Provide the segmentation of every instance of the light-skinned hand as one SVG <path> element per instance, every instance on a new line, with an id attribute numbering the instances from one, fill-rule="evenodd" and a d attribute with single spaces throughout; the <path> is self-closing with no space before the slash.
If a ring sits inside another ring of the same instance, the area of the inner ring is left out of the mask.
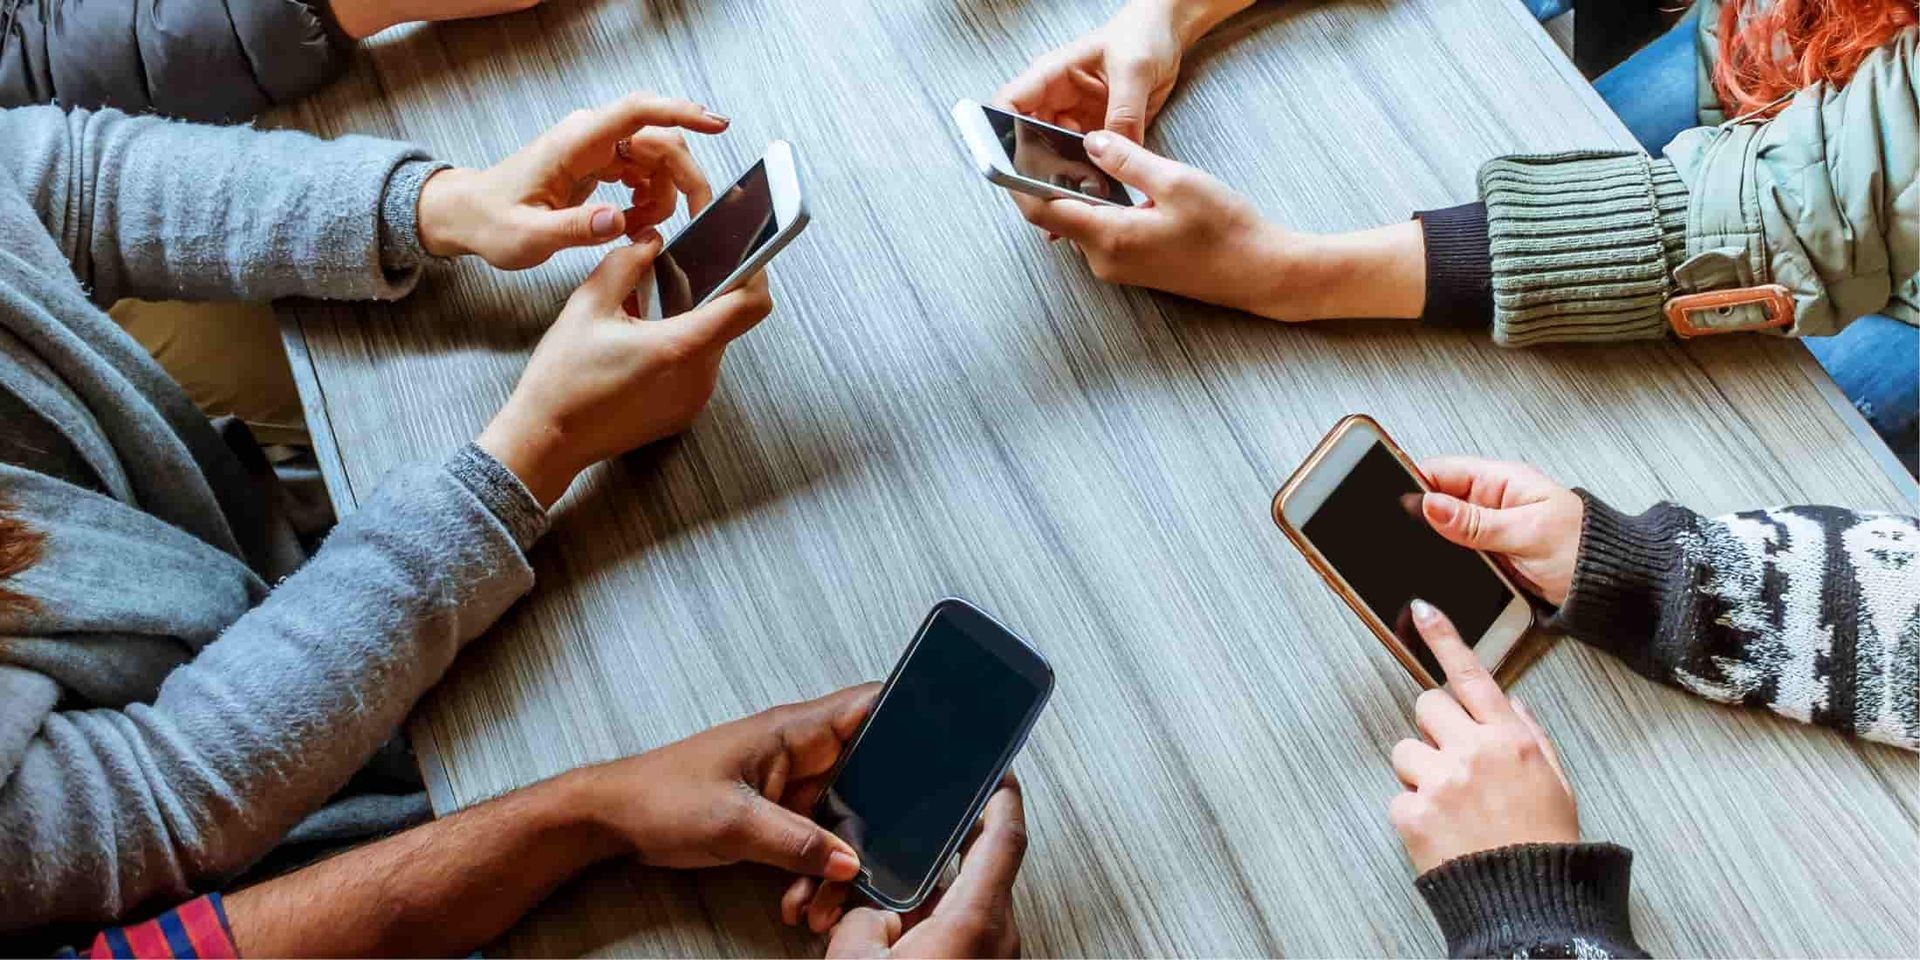
<path id="1" fill-rule="evenodd" d="M 1295 232 L 1263 218 L 1251 203 L 1213 177 L 1108 132 L 1098 130 L 1085 138 L 1088 155 L 1102 170 L 1149 197 L 1145 205 L 1126 207 L 1095 205 L 1072 199 L 1044 200 L 1016 193 L 1014 200 L 1030 223 L 1074 243 L 1095 276 L 1105 281 L 1155 289 L 1280 320 L 1304 320 L 1331 317 L 1417 317 L 1424 303 L 1424 246 L 1418 223 L 1412 222 L 1349 234 L 1318 235 Z"/>
<path id="2" fill-rule="evenodd" d="M 1445 671 L 1448 687 L 1424 691 L 1415 703 L 1416 720 L 1426 739 L 1400 740 L 1390 755 L 1394 771 L 1407 789 L 1391 801 L 1388 818 L 1401 837 L 1416 871 L 1421 874 L 1457 857 L 1516 844 L 1579 842 L 1577 803 L 1554 748 L 1540 724 L 1522 704 L 1508 698 L 1444 614 L 1423 600 L 1413 601 L 1412 612 L 1417 630 Z"/>
<path id="3" fill-rule="evenodd" d="M 475 18 L 520 11 L 538 5 L 542 0 L 330 0 L 330 6 L 336 22 L 347 36 L 356 40 L 366 38 L 390 27 L 409 22 L 436 21 Z"/>
<path id="4" fill-rule="evenodd" d="M 864 906 L 842 912 L 850 887 L 845 883 L 798 878 L 781 901 L 782 919 L 790 925 L 804 922 L 816 932 L 829 932 L 828 958 L 931 957 L 974 958 L 1008 958 L 1020 956 L 1020 939 L 1014 916 L 1012 889 L 1028 845 L 1023 803 L 1017 781 L 1010 773 L 990 800 L 962 850 L 959 874 L 950 886 L 933 894 L 923 906 L 905 914 Z"/>
<path id="5" fill-rule="evenodd" d="M 1182 57 L 1191 40 L 1183 34 L 1179 4 L 1168 0 L 1134 0 L 1121 8 L 1105 25 L 1036 59 L 1022 74 L 1007 84 L 995 97 L 1000 107 L 1079 132 L 1104 128 L 1136 142 L 1143 141 L 1146 128 L 1164 104 L 1178 79 Z"/>
<path id="6" fill-rule="evenodd" d="M 772 302 L 763 273 L 705 306 L 663 320 L 642 320 L 628 313 L 623 304 L 643 282 L 650 282 L 650 267 L 661 249 L 661 238 L 651 231 L 635 243 L 612 250 L 575 292 L 537 346 L 511 397 L 475 443 L 517 475 L 544 507 L 556 502 L 579 472 L 593 464 L 684 430 L 706 405 L 716 385 L 725 348 L 771 312 Z"/>
<path id="7" fill-rule="evenodd" d="M 1583 528 L 1584 504 L 1579 496 L 1531 465 L 1466 457 L 1437 457 L 1418 464 L 1433 490 L 1422 497 L 1421 512 L 1430 525 L 1448 541 L 1503 557 L 1530 591 L 1555 607 L 1564 604 L 1572 584 Z"/>
<path id="8" fill-rule="evenodd" d="M 575 111 L 519 151 L 485 170 L 454 168 L 436 172 L 422 187 L 418 208 L 420 238 L 426 251 L 437 256 L 478 255 L 500 269 L 522 269 L 539 265 L 562 249 L 603 244 L 625 236 L 635 237 L 674 214 L 680 195 L 687 196 L 689 212 L 698 213 L 712 198 L 711 188 L 688 150 L 681 130 L 713 135 L 726 130 L 729 120 L 688 101 L 636 93 L 594 110 Z M 584 204 L 600 184 L 620 182 L 633 191 L 631 205 Z"/>
<path id="9" fill-rule="evenodd" d="M 845 842 L 811 820 L 808 816 L 839 756 L 871 708 L 880 686 L 871 682 L 806 702 L 781 706 L 713 728 L 638 756 L 567 773 L 571 795 L 613 841 L 647 864 L 673 868 L 701 868 L 746 861 L 766 864 L 808 876 L 843 882 L 857 876 L 858 856 Z"/>

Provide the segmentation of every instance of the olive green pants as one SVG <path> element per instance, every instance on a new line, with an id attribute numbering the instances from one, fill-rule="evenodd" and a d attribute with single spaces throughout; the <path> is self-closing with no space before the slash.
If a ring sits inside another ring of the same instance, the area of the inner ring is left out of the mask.
<path id="1" fill-rule="evenodd" d="M 233 415 L 246 422 L 262 445 L 311 445 L 299 399 L 273 310 L 267 304 L 156 302 L 129 299 L 118 302 L 108 311 L 117 323 L 144 346 L 209 417 Z"/>

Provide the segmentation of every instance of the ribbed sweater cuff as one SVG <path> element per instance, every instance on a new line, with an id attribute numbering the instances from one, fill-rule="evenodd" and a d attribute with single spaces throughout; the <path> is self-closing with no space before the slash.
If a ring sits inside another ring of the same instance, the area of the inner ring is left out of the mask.
<path id="1" fill-rule="evenodd" d="M 1490 254 L 1486 204 L 1477 202 L 1444 209 L 1417 212 L 1413 215 L 1421 222 L 1424 237 L 1426 272 L 1425 303 L 1420 320 L 1425 325 L 1438 327 L 1486 329 L 1493 316 Z"/>
<path id="2" fill-rule="evenodd" d="M 1565 956 L 1646 956 L 1633 938 L 1628 906 L 1632 852 L 1609 843 L 1525 844 L 1484 851 L 1449 860 L 1415 880 L 1444 936 L 1451 957 L 1512 957 L 1533 954 Z"/>
<path id="3" fill-rule="evenodd" d="M 543 535 L 549 524 L 548 515 L 521 480 L 492 456 L 474 444 L 469 443 L 456 452 L 447 464 L 447 468 L 506 528 L 522 551 L 527 550 Z"/>
<path id="4" fill-rule="evenodd" d="M 1677 539 L 1690 518 L 1686 510 L 1662 502 L 1638 516 L 1623 515 L 1583 489 L 1576 491 L 1585 504 L 1582 534 L 1572 582 L 1566 602 L 1546 623 L 1547 627 L 1609 652 L 1645 673 L 1645 656 L 1656 633 L 1670 584 L 1680 583 L 1684 556 Z"/>
<path id="5" fill-rule="evenodd" d="M 1512 347 L 1555 341 L 1605 341 L 1664 337 L 1669 329 L 1662 308 L 1674 291 L 1670 271 L 1685 259 L 1687 189 L 1670 162 L 1640 154 L 1569 153 L 1543 156 L 1512 156 L 1489 161 L 1479 172 L 1479 188 L 1487 209 L 1495 342 Z"/>
<path id="6" fill-rule="evenodd" d="M 436 259 L 425 248 L 419 236 L 418 208 L 421 191 L 428 177 L 452 165 L 443 161 L 423 160 L 407 160 L 396 167 L 390 175 L 381 201 L 379 241 L 382 269 L 395 273 L 410 271 Z"/>

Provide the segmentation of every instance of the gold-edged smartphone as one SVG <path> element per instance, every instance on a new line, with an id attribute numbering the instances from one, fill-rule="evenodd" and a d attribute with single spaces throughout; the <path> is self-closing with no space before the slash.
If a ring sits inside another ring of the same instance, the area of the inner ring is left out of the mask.
<path id="1" fill-rule="evenodd" d="M 1274 521 L 1328 583 L 1412 675 L 1425 687 L 1439 687 L 1445 679 L 1441 668 L 1413 627 L 1409 605 L 1414 598 L 1425 599 L 1447 614 L 1490 673 L 1504 661 L 1534 620 L 1527 598 L 1489 555 L 1450 543 L 1433 530 L 1420 511 L 1420 497 L 1431 488 L 1413 462 L 1371 417 L 1355 414 L 1339 421 L 1273 498 Z"/>

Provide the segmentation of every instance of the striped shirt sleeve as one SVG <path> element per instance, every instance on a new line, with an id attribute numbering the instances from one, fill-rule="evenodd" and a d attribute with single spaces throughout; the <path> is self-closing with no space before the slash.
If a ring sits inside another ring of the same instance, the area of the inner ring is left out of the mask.
<path id="1" fill-rule="evenodd" d="M 86 951 L 65 950 L 59 956 L 87 960 L 106 960 L 110 958 L 139 958 L 143 960 L 171 960 L 175 958 L 198 958 L 202 960 L 230 960 L 238 957 L 220 896 L 210 893 L 142 923 L 100 931 Z"/>

